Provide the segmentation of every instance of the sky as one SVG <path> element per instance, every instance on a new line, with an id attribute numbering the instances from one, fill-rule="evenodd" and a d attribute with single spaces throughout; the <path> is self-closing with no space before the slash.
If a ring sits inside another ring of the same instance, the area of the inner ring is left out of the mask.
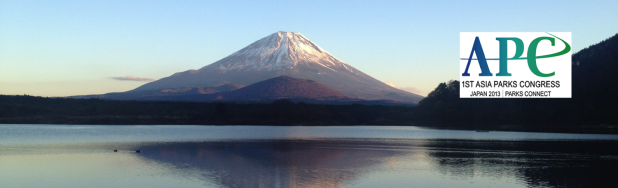
<path id="1" fill-rule="evenodd" d="M 93 0 L 61 1 L 0 0 L 0 94 L 10 95 L 61 96 L 96 94 L 127 91 L 153 80 L 191 69 L 198 69 L 225 57 L 258 40 L 278 31 L 299 32 L 339 59 L 381 81 L 416 91 L 424 97 L 440 83 L 459 78 L 459 32 L 572 32 L 573 53 L 597 43 L 618 33 L 618 0 L 593 1 L 524 1 L 384 1 L 205 1 L 176 0 L 172 1 Z"/>

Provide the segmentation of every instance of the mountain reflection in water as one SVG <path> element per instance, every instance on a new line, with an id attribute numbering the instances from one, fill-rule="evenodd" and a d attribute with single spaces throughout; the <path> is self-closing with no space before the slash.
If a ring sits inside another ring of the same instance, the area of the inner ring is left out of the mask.
<path id="1" fill-rule="evenodd" d="M 482 185 L 488 185 L 492 187 L 536 187 L 613 187 L 618 184 L 618 166 L 617 145 L 615 141 L 485 141 L 463 140 L 388 139 L 372 140 L 334 139 L 326 140 L 258 140 L 172 143 L 144 146 L 141 155 L 146 160 L 164 164 L 176 173 L 185 176 L 193 176 L 205 182 L 213 182 L 222 187 L 346 187 L 361 182 L 373 181 L 377 184 L 400 187 L 438 187 L 443 186 L 476 187 Z M 389 178 L 403 175 L 403 179 L 392 182 L 376 179 L 384 174 Z M 470 180 L 471 185 L 459 184 L 463 180 Z"/>
<path id="2" fill-rule="evenodd" d="M 195 168 L 203 171 L 202 178 L 207 178 L 225 187 L 341 187 L 363 176 L 374 168 L 380 167 L 387 158 L 407 153 L 401 151 L 367 147 L 361 148 L 344 142 L 328 141 L 308 141 L 273 140 L 269 141 L 233 142 L 215 142 L 181 143 L 169 144 L 145 148 L 142 153 L 143 157 L 159 162 L 171 164 L 180 171 Z"/>

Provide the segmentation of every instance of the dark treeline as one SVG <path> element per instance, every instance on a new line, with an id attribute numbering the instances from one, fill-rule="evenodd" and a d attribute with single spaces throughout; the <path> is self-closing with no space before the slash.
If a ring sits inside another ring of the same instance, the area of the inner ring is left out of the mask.
<path id="1" fill-rule="evenodd" d="M 416 123 L 450 126 L 455 124 L 460 125 L 470 124 L 479 125 L 510 125 L 545 126 L 601 126 L 606 127 L 618 124 L 618 85 L 615 78 L 618 72 L 618 34 L 606 40 L 582 50 L 572 56 L 572 98 L 566 99 L 459 99 L 459 92 L 460 82 L 452 81 L 441 84 L 417 105 Z"/>
<path id="2" fill-rule="evenodd" d="M 278 100 L 268 104 L 262 103 L 243 104 L 235 103 L 168 102 L 158 101 L 126 101 L 114 100 L 49 98 L 29 96 L 12 96 L 0 95 L 0 123 L 7 124 L 13 123 L 22 124 L 185 124 L 208 125 L 411 125 L 414 108 L 401 106 L 357 105 L 334 105 L 295 103 L 288 100 Z"/>

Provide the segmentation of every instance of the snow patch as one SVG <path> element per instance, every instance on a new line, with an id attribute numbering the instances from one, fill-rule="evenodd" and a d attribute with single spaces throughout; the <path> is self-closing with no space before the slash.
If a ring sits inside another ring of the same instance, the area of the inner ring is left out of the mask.
<path id="1" fill-rule="evenodd" d="M 354 73 L 354 69 L 350 67 L 344 62 L 336 58 L 300 33 L 288 32 L 284 32 L 280 31 L 263 38 L 236 52 L 225 58 L 201 69 L 206 69 L 211 68 L 216 69 L 220 69 L 224 71 L 257 70 L 269 70 L 274 71 L 289 68 L 291 69 L 299 64 L 314 65 L 318 65 L 329 69 L 333 71 L 344 71 Z"/>

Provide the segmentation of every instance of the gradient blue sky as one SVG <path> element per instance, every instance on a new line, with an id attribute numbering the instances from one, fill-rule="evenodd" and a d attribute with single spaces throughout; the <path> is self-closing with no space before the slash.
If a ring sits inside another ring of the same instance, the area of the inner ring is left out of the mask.
<path id="1" fill-rule="evenodd" d="M 415 87 L 425 96 L 441 82 L 459 78 L 459 32 L 571 32 L 574 53 L 618 33 L 618 0 L 594 1 L 355 1 L 132 1 L 128 0 L 76 1 L 56 1 L 0 0 L 0 94 L 25 94 L 43 96 L 63 96 L 127 91 L 146 82 L 113 80 L 109 77 L 133 76 L 158 79 L 189 69 L 198 69 L 216 61 L 276 31 L 292 31 L 301 33 L 340 59 L 379 80 L 392 82 L 399 87 Z"/>

